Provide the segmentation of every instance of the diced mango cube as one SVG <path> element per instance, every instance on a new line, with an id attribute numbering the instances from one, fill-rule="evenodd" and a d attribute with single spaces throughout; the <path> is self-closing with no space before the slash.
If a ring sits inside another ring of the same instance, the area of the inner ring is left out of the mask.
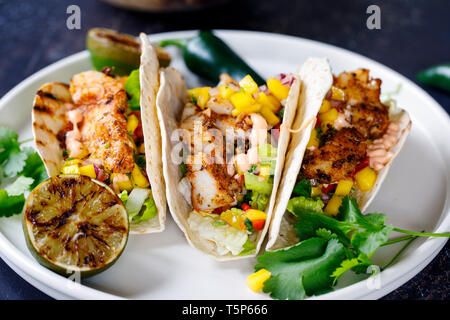
<path id="1" fill-rule="evenodd" d="M 337 118 L 338 118 L 339 114 L 339 113 L 336 108 L 332 108 L 326 112 L 323 113 L 319 115 L 320 118 L 322 129 L 325 130 L 327 129 L 327 125 L 329 124 L 334 127 L 334 123 Z"/>
<path id="2" fill-rule="evenodd" d="M 336 188 L 335 193 L 336 194 L 340 196 L 345 196 L 349 194 L 350 193 L 353 186 L 353 180 L 351 179 L 345 179 L 339 181 Z"/>
<path id="3" fill-rule="evenodd" d="M 226 85 L 220 85 L 219 88 L 221 97 L 224 99 L 229 99 L 231 95 L 232 95 L 236 92 L 228 86 Z"/>
<path id="4" fill-rule="evenodd" d="M 141 171 L 141 169 L 135 163 L 135 165 L 132 171 L 132 178 L 135 186 L 142 188 L 145 188 L 149 186 L 149 182 L 148 180 Z"/>
<path id="5" fill-rule="evenodd" d="M 220 215 L 220 219 L 226 222 L 230 225 L 238 229 L 240 229 L 245 230 L 245 226 L 243 222 L 243 217 L 244 211 L 240 210 L 225 210 L 227 211 L 223 211 Z"/>
<path id="6" fill-rule="evenodd" d="M 132 134 L 138 126 L 139 124 L 139 119 L 135 116 L 137 115 L 132 114 L 128 116 L 127 123 L 127 131 Z"/>
<path id="7" fill-rule="evenodd" d="M 320 187 L 312 187 L 311 190 L 311 196 L 313 197 L 318 196 L 322 194 L 321 189 Z"/>
<path id="8" fill-rule="evenodd" d="M 265 269 L 261 269 L 256 272 L 248 276 L 246 280 L 248 286 L 252 291 L 256 292 L 260 291 L 263 287 L 264 286 L 264 282 L 270 278 L 271 274 L 271 272 Z"/>
<path id="9" fill-rule="evenodd" d="M 255 104 L 255 100 L 252 96 L 251 94 L 247 93 L 241 91 L 241 92 L 234 93 L 234 94 L 230 96 L 230 100 L 234 107 L 240 111 L 241 111 Z"/>
<path id="10" fill-rule="evenodd" d="M 246 219 L 247 217 L 250 221 L 261 220 L 266 220 L 267 218 L 267 214 L 263 211 L 255 209 L 250 209 L 245 212 Z"/>
<path id="11" fill-rule="evenodd" d="M 277 125 L 280 121 L 280 119 L 272 110 L 265 106 L 262 106 L 260 112 L 261 114 L 265 119 L 269 125 L 273 126 Z"/>
<path id="12" fill-rule="evenodd" d="M 344 101 L 345 99 L 345 95 L 344 91 L 336 87 L 333 86 L 331 87 L 332 95 L 331 99 L 340 101 Z"/>
<path id="13" fill-rule="evenodd" d="M 317 130 L 315 129 L 311 131 L 311 135 L 309 141 L 307 145 L 307 148 L 314 147 L 319 147 L 319 144 L 320 142 L 318 138 Z"/>
<path id="14" fill-rule="evenodd" d="M 110 178 L 113 184 L 113 186 L 116 185 L 119 189 L 121 191 L 125 190 L 130 191 L 131 191 L 133 187 L 131 181 L 127 175 L 123 174 L 121 174 L 113 173 Z"/>
<path id="15" fill-rule="evenodd" d="M 92 163 L 87 165 L 79 167 L 79 173 L 82 175 L 88 176 L 91 178 L 96 178 L 96 174 L 95 169 L 93 164 Z"/>
<path id="16" fill-rule="evenodd" d="M 210 97 L 209 92 L 210 88 L 212 87 L 198 87 L 200 88 L 195 88 L 188 90 L 188 95 L 192 98 L 193 102 L 201 108 L 204 109 Z"/>
<path id="17" fill-rule="evenodd" d="M 287 98 L 289 94 L 290 88 L 291 87 L 283 85 L 281 81 L 277 79 L 271 78 L 267 80 L 267 85 L 270 92 L 280 101 Z"/>
<path id="18" fill-rule="evenodd" d="M 258 92 L 258 86 L 255 81 L 254 81 L 250 75 L 246 75 L 239 83 L 240 87 L 244 89 L 247 93 L 253 94 L 257 92 Z"/>
<path id="19" fill-rule="evenodd" d="M 368 191 L 372 189 L 377 179 L 377 174 L 373 169 L 369 167 L 365 167 L 365 168 L 359 171 L 355 174 L 355 179 L 357 183 L 358 188 L 363 192 Z"/>
<path id="20" fill-rule="evenodd" d="M 260 166 L 259 176 L 265 178 L 270 176 L 270 166 L 266 165 L 262 166 Z"/>
<path id="21" fill-rule="evenodd" d="M 330 102 L 328 100 L 324 99 L 320 108 L 319 113 L 319 114 L 324 113 L 330 110 L 331 106 Z"/>
<path id="22" fill-rule="evenodd" d="M 143 143 L 139 146 L 138 150 L 140 154 L 145 154 L 145 143 Z"/>
<path id="23" fill-rule="evenodd" d="M 339 212 L 339 208 L 342 202 L 342 197 L 336 194 L 334 194 L 327 204 L 324 210 L 324 212 L 329 213 L 327 214 L 335 215 Z"/>
<path id="24" fill-rule="evenodd" d="M 274 97 L 270 95 L 268 95 L 263 92 L 262 92 L 258 95 L 257 100 L 257 102 L 263 106 L 264 106 L 268 107 L 271 111 L 276 112 L 278 111 L 281 105 L 279 101 Z"/>
<path id="25" fill-rule="evenodd" d="M 79 170 L 79 166 L 77 165 L 71 165 L 67 166 L 63 166 L 61 172 L 62 170 L 62 173 L 67 175 L 78 174 L 76 175 L 80 174 Z"/>
<path id="26" fill-rule="evenodd" d="M 63 165 L 65 166 L 78 165 L 82 163 L 82 160 L 78 159 L 73 159 L 65 161 Z"/>

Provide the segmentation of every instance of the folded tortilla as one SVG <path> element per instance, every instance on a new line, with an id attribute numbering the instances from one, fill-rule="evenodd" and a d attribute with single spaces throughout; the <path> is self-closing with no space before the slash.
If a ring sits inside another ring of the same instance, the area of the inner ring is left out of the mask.
<path id="1" fill-rule="evenodd" d="M 297 128 L 303 129 L 293 133 L 287 152 L 285 165 L 276 199 L 272 222 L 270 226 L 269 235 L 266 250 L 271 251 L 290 246 L 298 242 L 293 225 L 296 221 L 295 217 L 286 211 L 287 205 L 290 199 L 299 174 L 301 169 L 302 162 L 312 131 L 315 127 L 316 117 L 320 109 L 322 102 L 333 83 L 333 75 L 328 60 L 321 58 L 309 58 L 297 72 L 301 82 L 301 90 L 299 100 L 300 108 L 296 115 L 293 126 L 293 131 Z M 395 158 L 403 146 L 410 131 L 411 125 L 410 117 L 405 110 L 398 108 L 389 114 L 389 120 L 399 121 L 400 129 L 398 135 L 398 142 L 389 151 L 393 153 L 393 157 L 378 173 L 378 177 L 372 190 L 365 192 L 358 191 L 352 194 L 356 199 L 362 212 L 370 205 L 379 190 Z"/>
<path id="2" fill-rule="evenodd" d="M 229 253 L 222 255 L 218 254 L 216 246 L 214 242 L 201 238 L 196 231 L 191 230 L 187 220 L 193 209 L 182 194 L 178 189 L 178 184 L 183 177 L 178 164 L 172 161 L 173 144 L 171 140 L 172 134 L 178 127 L 182 113 L 184 107 L 188 97 L 185 83 L 183 78 L 179 72 L 171 67 L 160 71 L 160 88 L 157 97 L 157 110 L 160 123 L 162 138 L 162 147 L 163 169 L 166 186 L 167 201 L 172 215 L 177 224 L 184 233 L 189 243 L 194 247 L 208 255 L 220 261 L 244 258 L 255 256 L 259 250 L 270 225 L 271 218 L 285 157 L 285 153 L 289 142 L 290 132 L 289 130 L 295 115 L 300 88 L 300 83 L 297 77 L 293 82 L 286 102 L 283 120 L 280 129 L 280 133 L 278 143 L 278 148 L 272 193 L 266 210 L 267 218 L 264 228 L 259 232 L 256 241 L 256 251 L 252 254 L 240 256 L 236 256 Z"/>
<path id="3" fill-rule="evenodd" d="M 159 63 L 155 51 L 146 35 L 140 34 L 141 46 L 140 83 L 140 102 L 146 161 L 146 170 L 149 180 L 152 194 L 157 210 L 158 217 L 146 221 L 132 222 L 131 227 L 131 232 L 141 234 L 146 233 L 161 232 L 165 229 L 166 208 L 165 185 L 162 173 L 161 146 L 161 136 L 156 111 L 156 96 L 159 85 Z M 52 82 L 43 85 L 38 91 L 33 102 L 32 121 L 33 133 L 37 150 L 42 159 L 50 177 L 60 174 L 63 158 L 63 148 L 57 135 L 67 125 L 66 114 L 70 109 L 72 102 L 69 85 L 58 82 Z"/>

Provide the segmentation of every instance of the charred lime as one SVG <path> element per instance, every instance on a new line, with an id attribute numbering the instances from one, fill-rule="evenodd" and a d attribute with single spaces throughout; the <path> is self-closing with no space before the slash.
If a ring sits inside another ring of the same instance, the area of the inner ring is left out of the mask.
<path id="1" fill-rule="evenodd" d="M 66 276 L 78 271 L 82 277 L 92 276 L 110 267 L 118 258 L 126 246 L 129 230 L 129 225 L 127 213 L 121 201 L 111 189 L 105 185 L 88 177 L 79 175 L 62 175 L 45 180 L 33 190 L 27 200 L 24 208 L 23 225 L 26 241 L 31 252 L 38 262 L 50 269 Z"/>

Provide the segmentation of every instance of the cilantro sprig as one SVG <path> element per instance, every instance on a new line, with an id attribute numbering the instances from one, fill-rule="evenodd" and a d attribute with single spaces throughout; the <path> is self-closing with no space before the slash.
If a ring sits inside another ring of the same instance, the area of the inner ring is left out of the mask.
<path id="1" fill-rule="evenodd" d="M 385 225 L 387 215 L 380 213 L 372 213 L 364 215 L 359 210 L 356 199 L 346 196 L 342 201 L 338 214 L 335 218 L 306 209 L 305 205 L 301 205 L 304 196 L 290 199 L 287 210 L 297 217 L 298 221 L 294 226 L 299 243 L 291 247 L 271 252 L 266 252 L 258 257 L 258 263 L 255 267 L 255 271 L 265 269 L 271 272 L 271 277 L 264 282 L 263 291 L 270 294 L 273 299 L 303 299 L 308 296 L 329 292 L 343 274 L 350 270 L 357 273 L 365 273 L 372 264 L 370 258 L 380 247 L 402 241 L 409 240 L 405 245 L 384 268 L 388 267 L 406 248 L 413 240 L 420 236 L 450 237 L 450 233 L 431 233 L 417 232 L 396 228 L 390 224 Z M 389 236 L 392 230 L 409 235 L 389 240 Z M 298 190 L 297 194 L 304 194 L 304 184 Z"/>
<path id="2" fill-rule="evenodd" d="M 0 217 L 8 217 L 21 212 L 25 201 L 24 193 L 35 187 L 38 184 L 48 178 L 45 168 L 41 159 L 37 152 L 35 152 L 33 148 L 21 146 L 27 141 L 18 142 L 18 133 L 7 127 L 0 126 L 0 182 L 6 179 L 9 185 L 7 188 L 0 190 Z"/>

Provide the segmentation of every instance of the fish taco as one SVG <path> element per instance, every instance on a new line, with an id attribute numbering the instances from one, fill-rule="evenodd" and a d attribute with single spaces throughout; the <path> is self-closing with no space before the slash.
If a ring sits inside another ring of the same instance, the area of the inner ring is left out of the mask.
<path id="1" fill-rule="evenodd" d="M 397 108 L 394 100 L 382 102 L 380 97 L 382 80 L 371 77 L 368 69 L 359 69 L 333 76 L 328 63 L 325 59 L 310 58 L 299 71 L 302 87 L 299 100 L 304 111 L 297 114 L 292 128 L 307 128 L 293 133 L 287 153 L 285 166 L 278 193 L 266 250 L 274 250 L 292 245 L 298 242 L 293 225 L 297 222 L 295 211 L 306 210 L 330 216 L 337 216 L 342 200 L 345 196 L 354 197 L 362 211 L 367 208 L 381 186 L 393 161 L 403 146 L 411 128 L 411 121 L 407 111 Z M 316 71 L 318 69 L 325 70 L 325 77 Z"/>
<path id="2" fill-rule="evenodd" d="M 161 84 L 157 99 L 157 104 L 163 143 L 163 164 L 169 208 L 177 224 L 185 234 L 189 243 L 203 252 L 219 260 L 237 259 L 256 255 L 267 232 L 284 161 L 285 152 L 289 141 L 289 131 L 297 106 L 300 83 L 295 74 L 282 74 L 267 80 L 267 85 L 258 86 L 249 74 L 242 79 L 233 79 L 227 74 L 222 74 L 217 87 L 204 87 L 187 90 L 184 80 L 178 71 L 169 67 L 160 71 Z"/>
<path id="3" fill-rule="evenodd" d="M 105 183 L 118 194 L 125 206 L 131 223 L 131 233 L 147 233 L 163 231 L 165 226 L 166 202 L 161 156 L 161 137 L 156 112 L 156 96 L 159 85 L 159 63 L 155 52 L 146 35 L 140 34 L 141 50 L 140 67 L 126 76 L 113 76 L 113 68 L 104 68 L 101 72 L 91 70 L 74 75 L 69 84 L 54 82 L 44 84 L 37 93 L 34 100 L 32 114 L 33 132 L 37 149 L 44 163 L 49 176 L 81 174 Z"/>

